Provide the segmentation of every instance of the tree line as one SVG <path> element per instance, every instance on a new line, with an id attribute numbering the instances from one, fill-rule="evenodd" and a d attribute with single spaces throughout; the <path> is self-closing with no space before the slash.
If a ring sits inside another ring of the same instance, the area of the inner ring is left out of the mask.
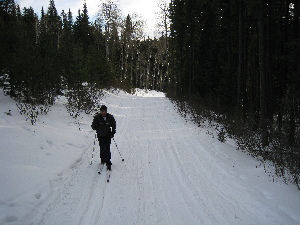
<path id="1" fill-rule="evenodd" d="M 58 14 L 54 0 L 50 0 L 47 9 L 41 8 L 40 19 L 31 7 L 22 9 L 14 0 L 1 0 L 0 5 L 0 70 L 2 74 L 9 74 L 10 82 L 10 95 L 21 98 L 27 102 L 53 102 L 56 96 L 66 90 L 72 90 L 73 95 L 80 95 L 85 88 L 85 83 L 89 84 L 89 91 L 99 88 L 120 85 L 126 87 L 136 87 L 162 90 L 167 79 L 166 61 L 164 55 L 166 51 L 165 40 L 146 38 L 144 32 L 144 22 L 136 12 L 131 15 L 124 16 L 118 3 L 111 0 L 101 0 L 98 16 L 94 22 L 90 22 L 87 5 L 84 0 L 83 8 L 78 10 L 76 18 L 70 10 Z"/>

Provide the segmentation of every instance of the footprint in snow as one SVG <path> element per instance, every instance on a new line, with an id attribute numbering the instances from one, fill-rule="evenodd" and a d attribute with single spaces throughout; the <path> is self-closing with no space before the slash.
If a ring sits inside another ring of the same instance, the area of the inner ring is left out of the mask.
<path id="1" fill-rule="evenodd" d="M 11 111 L 10 109 L 8 112 L 3 112 L 7 115 L 12 116 Z"/>

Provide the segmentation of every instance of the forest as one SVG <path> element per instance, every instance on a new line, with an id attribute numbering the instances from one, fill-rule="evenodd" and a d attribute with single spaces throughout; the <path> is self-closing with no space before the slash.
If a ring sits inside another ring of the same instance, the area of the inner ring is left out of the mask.
<path id="1" fill-rule="evenodd" d="M 240 149 L 245 150 L 253 156 L 264 161 L 269 160 L 274 162 L 276 174 L 284 176 L 287 168 L 294 173 L 293 179 L 299 185 L 300 157 L 299 135 L 300 73 L 300 49 L 299 26 L 300 1 L 294 0 L 227 0 L 223 1 L 217 0 L 210 1 L 202 0 L 172 0 L 170 6 L 170 29 L 169 44 L 170 62 L 169 73 L 172 77 L 172 88 L 177 98 L 181 97 L 180 106 L 187 111 L 196 112 L 195 121 L 200 123 L 204 115 L 222 123 L 223 127 L 219 128 L 219 140 L 224 141 L 227 135 L 235 138 Z"/>
<path id="2" fill-rule="evenodd" d="M 40 102 L 49 101 L 67 87 L 69 90 L 74 89 L 81 90 L 83 83 L 87 82 L 91 87 L 105 87 L 125 83 L 142 88 L 161 89 L 165 79 L 164 59 L 155 55 L 164 55 L 165 50 L 160 46 L 162 41 L 147 39 L 143 36 L 143 21 L 135 14 L 122 17 L 120 8 L 118 4 L 108 0 L 102 2 L 102 6 L 98 17 L 94 22 L 90 22 L 86 2 L 83 3 L 83 9 L 78 11 L 77 17 L 70 11 L 63 11 L 58 15 L 54 0 L 50 0 L 48 10 L 42 8 L 40 19 L 31 7 L 22 9 L 12 0 L 1 0 L 1 58 L 0 68 L 2 73 L 9 74 L 11 86 L 11 95 L 22 96 L 27 101 L 36 101 Z"/>
<path id="3" fill-rule="evenodd" d="M 274 163 L 277 175 L 285 177 L 288 172 L 299 188 L 300 176 L 300 132 L 299 128 L 300 116 L 300 43 L 299 30 L 300 2 L 296 0 L 173 0 L 169 3 L 164 0 L 158 2 L 159 9 L 158 34 L 155 38 L 145 37 L 143 20 L 136 14 L 123 16 L 117 1 L 109 0 L 101 0 L 97 20 L 90 22 L 87 3 L 83 1 L 83 8 L 76 13 L 68 11 L 57 12 L 54 0 L 50 0 L 48 8 L 42 8 L 39 18 L 31 7 L 22 9 L 12 0 L 0 0 L 0 75 L 7 75 L 10 87 L 5 87 L 8 94 L 29 104 L 52 104 L 56 96 L 64 94 L 70 99 L 70 105 L 78 110 L 89 110 L 98 89 L 111 87 L 122 88 L 128 91 L 135 88 L 151 89 L 166 92 L 168 97 L 172 99 L 183 116 L 191 114 L 195 123 L 201 124 L 206 118 L 223 126 L 215 126 L 219 131 L 218 140 L 223 141 L 230 137 L 235 139 L 240 150 L 244 150 L 260 160 Z"/>

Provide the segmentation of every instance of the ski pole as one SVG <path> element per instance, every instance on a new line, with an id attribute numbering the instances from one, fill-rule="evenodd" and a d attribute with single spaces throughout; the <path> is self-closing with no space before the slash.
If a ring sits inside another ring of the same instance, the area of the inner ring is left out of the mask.
<path id="1" fill-rule="evenodd" d="M 124 160 L 124 159 L 121 154 L 116 142 L 114 138 L 113 137 L 114 142 L 119 153 L 122 160 L 123 162 Z"/>
<path id="2" fill-rule="evenodd" d="M 92 162 L 95 151 L 95 147 L 96 143 L 97 133 L 95 133 L 94 145 L 93 148 L 92 157 L 90 165 L 92 165 Z"/>

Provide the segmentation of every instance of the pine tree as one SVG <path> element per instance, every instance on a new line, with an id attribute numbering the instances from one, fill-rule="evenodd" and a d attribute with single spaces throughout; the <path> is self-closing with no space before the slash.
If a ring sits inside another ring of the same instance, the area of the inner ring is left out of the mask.
<path id="1" fill-rule="evenodd" d="M 54 97 L 61 92 L 61 83 L 59 71 L 58 73 L 55 66 L 59 64 L 58 61 L 59 57 L 58 56 L 58 52 L 60 47 L 61 35 L 61 30 L 62 26 L 61 23 L 61 19 L 57 12 L 55 5 L 54 0 L 50 0 L 49 6 L 47 12 L 45 16 L 41 18 L 42 33 L 41 34 L 41 48 L 43 59 L 44 64 L 43 64 L 45 75 L 46 84 L 46 88 L 49 98 L 48 100 L 51 104 L 54 100 Z"/>

